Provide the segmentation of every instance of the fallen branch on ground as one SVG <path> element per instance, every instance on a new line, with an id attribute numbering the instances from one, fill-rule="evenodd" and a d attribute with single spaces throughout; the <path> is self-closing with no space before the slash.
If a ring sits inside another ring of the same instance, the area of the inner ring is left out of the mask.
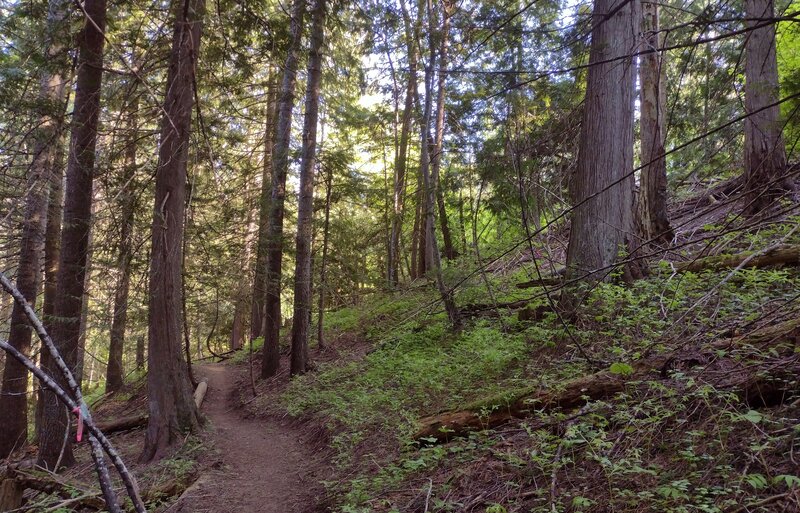
<path id="1" fill-rule="evenodd" d="M 756 251 L 748 251 L 730 255 L 722 255 L 705 257 L 686 262 L 673 263 L 675 270 L 679 272 L 697 272 L 705 270 L 715 270 L 731 268 L 735 268 L 745 263 L 745 267 L 752 268 L 759 268 L 775 266 L 800 266 L 800 245 L 785 245 L 779 245 L 764 252 Z"/>
<path id="2" fill-rule="evenodd" d="M 110 434 L 146 427 L 149 417 L 147 413 L 140 413 L 111 420 L 97 423 L 98 429 L 106 434 Z M 197 408 L 200 408 L 207 392 L 208 387 L 207 380 L 203 379 L 198 385 L 194 392 L 194 398 Z"/>
<path id="3" fill-rule="evenodd" d="M 504 404 L 490 405 L 496 408 L 488 414 L 482 414 L 487 408 L 486 403 L 458 411 L 450 411 L 422 418 L 419 422 L 420 428 L 414 435 L 414 439 L 429 442 L 445 442 L 455 437 L 463 436 L 472 431 L 494 428 L 516 418 L 523 418 L 534 412 L 548 413 L 557 409 L 569 410 L 581 407 L 592 401 L 607 399 L 623 391 L 629 383 L 657 376 L 664 377 L 673 363 L 679 360 L 680 353 L 671 355 L 662 355 L 642 360 L 633 364 L 633 372 L 627 375 L 616 374 L 605 370 L 570 381 L 562 389 L 527 392 L 507 400 Z M 764 327 L 747 334 L 717 341 L 709 346 L 714 349 L 747 344 L 755 345 L 778 340 L 787 340 L 796 346 L 800 338 L 800 319 L 792 319 L 778 324 Z M 758 374 L 736 384 L 739 394 L 747 404 L 762 402 L 766 404 L 770 402 L 765 396 L 785 397 L 787 391 L 782 389 L 787 368 L 777 368 L 766 374 Z"/>

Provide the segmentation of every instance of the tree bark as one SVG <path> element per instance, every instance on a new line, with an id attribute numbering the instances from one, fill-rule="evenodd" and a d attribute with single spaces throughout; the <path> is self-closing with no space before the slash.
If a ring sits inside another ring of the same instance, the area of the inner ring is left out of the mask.
<path id="1" fill-rule="evenodd" d="M 745 118 L 745 188 L 747 203 L 745 214 L 754 215 L 771 205 L 789 186 L 784 177 L 786 170 L 786 154 L 782 134 L 779 105 L 764 109 L 768 105 L 779 102 L 779 88 L 775 34 L 775 24 L 767 24 L 748 33 L 745 49 L 745 109 L 747 113 L 755 113 Z M 748 28 L 763 23 L 762 19 L 774 18 L 774 0 L 745 0 L 745 8 Z"/>
<path id="2" fill-rule="evenodd" d="M 181 322 L 182 298 L 181 276 L 186 194 L 186 171 L 192 110 L 194 101 L 193 89 L 205 4 L 204 0 L 182 0 L 173 2 L 175 25 L 167 82 L 156 176 L 149 287 L 148 371 L 147 378 L 149 417 L 144 448 L 139 460 L 145 462 L 160 458 L 169 446 L 182 439 L 186 432 L 196 430 L 200 421 L 197 408 L 192 398 L 192 390 L 182 352 Z"/>
<path id="3" fill-rule="evenodd" d="M 136 170 L 136 150 L 138 130 L 137 114 L 138 104 L 135 98 L 129 103 L 127 117 L 128 129 L 124 160 L 124 170 L 121 183 L 123 187 L 118 196 L 118 202 L 121 214 L 121 224 L 119 234 L 119 251 L 116 264 L 118 276 L 115 292 L 106 378 L 106 393 L 116 392 L 122 388 L 124 375 L 123 360 L 125 333 L 127 322 L 128 301 L 133 250 L 132 240 L 136 207 L 136 199 L 133 182 Z"/>
<path id="4" fill-rule="evenodd" d="M 303 23 L 306 7 L 306 0 L 293 0 L 290 24 L 290 40 L 285 62 L 278 109 L 278 118 L 273 156 L 272 179 L 267 239 L 267 267 L 265 313 L 262 332 L 264 340 L 261 376 L 265 379 L 276 374 L 280 366 L 279 344 L 281 321 L 281 304 L 284 208 L 286 189 L 286 178 L 288 172 L 292 114 L 295 98 L 295 93 L 303 30 Z"/>
<path id="5" fill-rule="evenodd" d="M 609 273 L 602 275 L 595 272 L 617 263 L 621 251 L 628 249 L 634 232 L 633 213 L 633 125 L 634 79 L 633 58 L 624 56 L 632 54 L 636 44 L 635 34 L 638 23 L 638 2 L 623 0 L 595 0 L 592 22 L 592 40 L 577 167 L 571 186 L 572 198 L 576 206 L 572 214 L 567 257 L 566 281 L 582 278 L 589 282 L 604 279 Z M 575 309 L 575 290 L 568 290 L 562 295 L 561 306 L 568 311 Z"/>
<path id="6" fill-rule="evenodd" d="M 437 74 L 437 106 L 433 153 L 431 166 L 432 182 L 435 192 L 444 249 L 444 255 L 447 260 L 452 260 L 456 257 L 446 211 L 443 192 L 441 186 L 440 172 L 443 148 L 443 141 L 445 122 L 446 72 L 440 71 Z M 442 0 L 442 26 L 440 34 L 439 63 L 440 70 L 445 70 L 447 66 L 448 52 L 448 42 L 450 26 L 451 11 L 452 7 L 448 0 Z"/>
<path id="7" fill-rule="evenodd" d="M 59 140 L 53 167 L 52 167 L 45 236 L 44 255 L 44 294 L 42 310 L 43 323 L 49 328 L 55 309 L 55 303 L 57 291 L 57 276 L 60 256 L 62 220 L 63 215 L 64 183 L 63 141 Z M 35 431 L 38 435 L 43 419 L 44 394 L 45 390 L 40 387 L 37 392 L 37 399 L 35 413 Z M 63 135 L 59 132 L 59 138 Z"/>
<path id="8" fill-rule="evenodd" d="M 327 265 L 329 238 L 330 220 L 331 200 L 333 177 L 332 168 L 328 166 L 325 182 L 326 186 L 325 207 L 325 215 L 323 227 L 323 241 L 322 254 L 320 266 L 320 278 L 318 304 L 318 319 L 317 334 L 318 348 L 322 350 L 325 346 L 324 333 L 324 322 L 323 322 L 327 289 Z"/>
<path id="9" fill-rule="evenodd" d="M 304 374 L 308 368 L 308 341 L 312 299 L 311 274 L 312 261 L 311 248 L 313 236 L 313 197 L 317 131 L 321 79 L 326 8 L 326 0 L 316 0 L 312 11 L 311 42 L 308 61 L 307 84 L 300 175 L 296 245 L 295 279 L 290 371 L 291 375 Z"/>
<path id="10" fill-rule="evenodd" d="M 253 286 L 252 290 L 251 333 L 251 339 L 255 339 L 262 335 L 264 316 L 266 280 L 267 243 L 269 207 L 271 192 L 271 175 L 273 146 L 275 142 L 277 72 L 271 66 L 269 74 L 269 83 L 267 93 L 267 107 L 264 140 L 264 154 L 261 189 L 259 204 L 259 226 Z"/>
<path id="11" fill-rule="evenodd" d="M 679 272 L 698 272 L 706 270 L 714 270 L 731 269 L 741 266 L 748 268 L 760 268 L 776 266 L 800 266 L 800 245 L 789 245 L 785 244 L 769 248 L 765 251 L 746 251 L 738 254 L 713 256 L 699 258 L 686 262 L 674 263 L 674 269 Z"/>
<path id="12" fill-rule="evenodd" d="M 66 62 L 64 49 L 55 41 L 63 27 L 68 10 L 68 3 L 61 0 L 52 0 L 48 6 L 46 45 L 46 57 L 53 69 L 45 70 L 40 79 L 40 89 L 38 95 L 40 114 L 35 136 L 33 159 L 28 169 L 27 186 L 28 194 L 25 200 L 24 217 L 19 248 L 19 260 L 16 285 L 27 301 L 35 306 L 40 280 L 40 261 L 44 244 L 50 241 L 48 215 L 55 209 L 49 205 L 48 196 L 55 207 L 60 207 L 61 197 L 60 191 L 62 175 L 59 155 L 60 137 L 64 112 Z M 0 459 L 5 458 L 12 451 L 26 442 L 28 418 L 27 400 L 28 372 L 19 362 L 10 358 L 5 361 L 2 383 L 0 387 L 0 411 L 6 412 L 0 418 Z M 31 352 L 31 332 L 20 305 L 13 303 L 8 338 L 8 343 L 27 357 Z M 52 279 L 50 260 L 45 260 L 47 276 Z"/>
<path id="13" fill-rule="evenodd" d="M 646 52 L 640 58 L 640 72 L 641 95 L 640 121 L 641 157 L 642 164 L 638 202 L 638 212 L 643 239 L 663 244 L 670 243 L 674 235 L 670 224 L 667 207 L 668 189 L 666 167 L 664 121 L 665 111 L 665 89 L 662 84 L 665 73 L 662 56 L 657 50 L 662 44 L 663 38 L 660 31 L 658 4 L 645 1 L 642 5 L 641 27 L 643 44 L 641 51 Z"/>
<path id="14" fill-rule="evenodd" d="M 17 267 L 16 286 L 30 304 L 35 306 L 40 278 L 40 261 L 45 237 L 46 221 L 52 152 L 57 136 L 57 117 L 50 113 L 43 112 L 36 143 L 34 160 L 29 167 L 22 233 L 19 249 L 19 263 Z M 26 442 L 27 434 L 28 373 L 24 366 L 10 357 L 6 362 L 0 392 L 0 410 L 3 414 L 0 418 L 0 459 L 6 457 L 14 450 Z M 29 356 L 31 347 L 31 332 L 21 305 L 14 303 L 12 310 L 8 342 L 25 356 Z M 42 80 L 39 100 L 47 100 L 51 95 L 60 101 L 59 89 L 62 85 L 51 83 L 51 76 L 46 75 Z"/>
<path id="15" fill-rule="evenodd" d="M 400 254 L 400 237 L 401 233 L 405 198 L 408 150 L 414 106 L 414 98 L 417 87 L 417 52 L 411 26 L 411 21 L 404 1 L 401 1 L 402 6 L 405 32 L 407 58 L 409 68 L 399 142 L 395 159 L 393 199 L 393 213 L 391 221 L 388 270 L 389 274 L 388 280 L 390 287 L 396 287 L 399 282 Z"/>
<path id="16" fill-rule="evenodd" d="M 431 267 L 435 275 L 436 284 L 447 313 L 450 322 L 454 329 L 460 329 L 460 317 L 451 291 L 447 289 L 442 275 L 440 254 L 435 234 L 435 185 L 432 178 L 430 169 L 431 159 L 429 142 L 430 138 L 430 127 L 432 112 L 433 75 L 436 64 L 436 50 L 434 33 L 436 29 L 432 0 L 427 0 L 427 11 L 429 26 L 428 38 L 430 55 L 428 64 L 425 69 L 425 96 L 421 140 L 420 173 L 422 177 L 424 196 L 424 229 L 426 242 L 427 250 L 430 254 Z"/>
<path id="17" fill-rule="evenodd" d="M 83 300 L 91 227 L 93 183 L 103 65 L 104 34 L 106 23 L 106 0 L 87 0 L 83 7 L 87 18 L 80 36 L 76 89 L 71 129 L 70 149 L 66 174 L 65 203 L 54 315 L 51 320 L 53 340 L 69 368 L 74 371 L 77 365 Z M 66 422 L 64 408 L 53 393 L 46 391 L 43 395 L 42 421 L 38 432 L 39 444 L 38 465 L 52 470 L 61 453 Z M 42 352 L 42 367 L 63 387 L 68 387 L 48 352 Z M 62 462 L 66 467 L 74 463 L 71 443 L 68 439 L 63 448 Z M 79 385 L 81 375 L 75 375 Z"/>
<path id="18" fill-rule="evenodd" d="M 240 281 L 236 292 L 234 312 L 230 342 L 230 350 L 235 351 L 240 349 L 244 346 L 248 301 L 248 296 L 252 297 L 252 292 L 250 288 L 250 276 L 246 273 Z M 241 255 L 240 264 L 240 269 L 250 269 L 253 250 L 253 244 L 258 228 L 255 222 L 253 208 L 248 208 L 246 224 L 246 231 L 243 238 L 244 242 Z"/>

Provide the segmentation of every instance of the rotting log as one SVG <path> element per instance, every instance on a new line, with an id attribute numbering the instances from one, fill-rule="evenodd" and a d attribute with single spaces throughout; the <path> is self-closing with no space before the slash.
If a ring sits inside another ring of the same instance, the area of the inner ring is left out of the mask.
<path id="1" fill-rule="evenodd" d="M 560 275 L 553 276 L 544 276 L 540 279 L 536 279 L 516 284 L 516 287 L 521 289 L 539 287 L 551 287 L 558 286 L 562 285 L 564 281 L 564 277 Z"/>
<path id="2" fill-rule="evenodd" d="M 98 511 L 105 509 L 106 503 L 99 491 L 95 492 L 90 491 L 78 497 L 74 497 L 75 487 L 66 482 L 54 478 L 46 474 L 24 472 L 17 466 L 9 465 L 6 469 L 3 477 L 0 481 L 0 511 L 12 511 L 21 507 L 23 502 L 23 495 L 25 490 L 30 489 L 57 496 L 68 501 L 70 506 L 74 508 L 89 509 Z"/>
<path id="3" fill-rule="evenodd" d="M 542 390 L 524 393 L 501 404 L 488 414 L 481 414 L 487 409 L 485 404 L 458 411 L 450 411 L 422 418 L 419 422 L 420 427 L 413 439 L 427 442 L 445 442 L 455 437 L 463 436 L 472 431 L 494 428 L 516 418 L 523 418 L 536 411 L 546 413 L 559 408 L 566 410 L 578 408 L 591 401 L 607 399 L 623 391 L 628 383 L 654 377 L 666 377 L 667 372 L 675 362 L 683 360 L 693 361 L 691 354 L 679 351 L 672 354 L 654 356 L 633 364 L 633 372 L 627 375 L 615 374 L 606 369 L 571 381 L 558 390 Z M 796 369 L 784 366 L 773 370 L 766 375 L 757 373 L 733 384 L 739 396 L 751 406 L 770 405 L 782 400 L 795 391 L 788 389 L 795 386 L 788 379 Z M 714 349 L 746 345 L 756 345 L 788 340 L 796 348 L 800 337 L 800 318 L 794 318 L 780 323 L 763 327 L 746 334 L 715 341 L 705 348 Z"/>
<path id="4" fill-rule="evenodd" d="M 447 412 L 423 418 L 419 422 L 421 427 L 413 437 L 417 440 L 443 442 L 455 437 L 462 436 L 469 432 L 496 427 L 513 419 L 525 417 L 533 411 L 549 412 L 557 408 L 570 409 L 582 406 L 588 402 L 608 398 L 624 390 L 627 382 L 639 380 L 660 368 L 666 358 L 658 357 L 635 364 L 634 372 L 627 376 L 611 373 L 608 369 L 570 381 L 563 389 L 542 391 L 526 394 L 509 400 L 506 405 L 498 407 L 487 415 L 481 415 L 480 408 Z"/>
<path id="5" fill-rule="evenodd" d="M 679 272 L 699 272 L 705 270 L 717 270 L 735 268 L 743 264 L 748 268 L 759 268 L 775 266 L 800 266 L 800 245 L 784 245 L 776 246 L 767 250 L 748 251 L 730 255 L 722 255 L 699 258 L 686 262 L 673 263 L 675 270 Z"/>
<path id="6" fill-rule="evenodd" d="M 23 498 L 24 488 L 15 478 L 3 478 L 0 482 L 0 511 L 14 511 L 22 506 Z"/>
<path id="7" fill-rule="evenodd" d="M 142 427 L 147 424 L 148 415 L 144 413 L 139 413 L 141 414 L 132 415 L 119 418 L 114 420 L 98 423 L 98 428 L 105 433 L 108 434 L 135 429 Z"/>
<path id="8" fill-rule="evenodd" d="M 53 476 L 34 474 L 23 472 L 14 466 L 8 466 L 3 476 L 0 480 L 0 512 L 11 511 L 21 508 L 23 504 L 23 496 L 26 489 L 30 489 L 60 497 L 69 503 L 70 508 L 77 508 L 87 510 L 100 511 L 105 508 L 105 502 L 99 492 L 88 492 L 77 497 L 73 497 L 75 488 L 68 483 L 59 481 Z M 141 497 L 146 501 L 182 496 L 197 480 L 197 472 L 190 473 L 158 483 L 145 490 Z"/>
<path id="9" fill-rule="evenodd" d="M 717 348 L 723 348 L 736 346 L 746 344 L 753 345 L 757 345 L 772 341 L 776 339 L 791 339 L 796 343 L 800 335 L 800 317 L 790 319 L 774 324 L 769 324 L 761 327 L 748 333 L 727 338 L 717 340 L 712 343 L 712 347 Z"/>

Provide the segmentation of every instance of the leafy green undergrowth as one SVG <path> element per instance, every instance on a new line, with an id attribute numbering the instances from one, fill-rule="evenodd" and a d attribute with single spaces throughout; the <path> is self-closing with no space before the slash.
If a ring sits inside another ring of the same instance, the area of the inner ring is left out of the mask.
<path id="1" fill-rule="evenodd" d="M 349 477 L 328 482 L 340 512 L 440 511 L 547 512 L 577 511 L 728 512 L 750 503 L 750 511 L 765 511 L 795 495 L 799 481 L 793 442 L 800 435 L 798 403 L 787 400 L 797 391 L 797 383 L 783 376 L 781 401 L 750 404 L 732 375 L 745 380 L 779 367 L 793 368 L 798 359 L 797 350 L 749 347 L 705 352 L 685 368 L 664 368 L 650 379 L 629 384 L 624 393 L 578 410 L 534 413 L 527 419 L 445 444 L 422 447 L 412 439 L 419 418 L 442 411 L 464 409 L 485 413 L 537 388 L 557 390 L 570 380 L 604 368 L 625 376 L 637 361 L 659 353 L 696 352 L 706 343 L 789 317 L 800 279 L 794 271 L 767 269 L 677 274 L 663 262 L 647 278 L 631 285 L 604 283 L 587 292 L 577 317 L 570 324 L 546 309 L 535 321 L 520 320 L 516 312 L 500 309 L 469 320 L 462 332 L 452 333 L 431 289 L 419 288 L 371 297 L 365 304 L 326 314 L 326 334 L 331 344 L 366 343 L 371 349 L 357 358 L 324 361 L 314 373 L 294 379 L 279 399 L 289 414 L 325 424 L 331 436 L 337 475 Z M 489 277 L 498 303 L 528 298 L 533 309 L 549 304 L 541 289 L 516 289 L 530 269 Z M 459 306 L 491 301 L 479 277 L 473 277 L 458 291 Z M 752 504 L 777 496 L 763 506 Z"/>

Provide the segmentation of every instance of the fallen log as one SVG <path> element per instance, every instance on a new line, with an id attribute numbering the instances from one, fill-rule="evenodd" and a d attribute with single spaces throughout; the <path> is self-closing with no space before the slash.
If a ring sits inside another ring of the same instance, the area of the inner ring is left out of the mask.
<path id="1" fill-rule="evenodd" d="M 141 413 L 127 416 L 112 420 L 97 423 L 97 427 L 104 433 L 109 434 L 137 429 L 146 426 L 149 417 L 147 413 Z M 197 408 L 200 408 L 202 404 L 208 389 L 208 383 L 205 378 L 198 385 L 194 392 L 194 398 Z"/>
<path id="2" fill-rule="evenodd" d="M 673 263 L 675 270 L 679 272 L 697 272 L 705 270 L 718 270 L 735 268 L 743 264 L 749 268 L 759 268 L 775 266 L 800 266 L 800 245 L 778 245 L 765 251 L 748 251 L 730 255 L 722 255 L 699 258 L 692 261 Z"/>
<path id="3" fill-rule="evenodd" d="M 197 386 L 195 390 L 193 395 L 196 406 L 199 409 L 201 406 L 205 397 L 206 393 L 208 389 L 208 379 L 203 379 Z"/>
<path id="4" fill-rule="evenodd" d="M 626 376 L 605 370 L 570 381 L 563 389 L 527 393 L 508 401 L 506 405 L 497 407 L 485 416 L 480 411 L 486 407 L 478 406 L 465 410 L 447 412 L 423 418 L 419 421 L 420 427 L 413 439 L 433 442 L 444 442 L 454 437 L 463 436 L 471 431 L 494 428 L 515 418 L 525 417 L 534 410 L 548 412 L 557 408 L 571 409 L 583 406 L 588 402 L 608 398 L 622 391 L 629 382 L 639 380 L 663 366 L 667 357 L 657 357 L 636 364 L 632 373 Z"/>
<path id="5" fill-rule="evenodd" d="M 45 474 L 31 473 L 25 472 L 13 466 L 9 466 L 6 470 L 4 477 L 0 482 L 0 511 L 12 511 L 21 507 L 23 503 L 23 495 L 25 490 L 30 489 L 57 496 L 66 501 L 58 506 L 66 504 L 83 509 L 101 510 L 105 509 L 106 504 L 100 492 L 87 491 L 77 497 L 74 492 L 80 488 L 68 482 L 63 482 Z"/>
<path id="6" fill-rule="evenodd" d="M 559 408 L 566 410 L 578 408 L 591 401 L 607 399 L 624 390 L 628 383 L 652 377 L 665 377 L 673 364 L 680 361 L 683 353 L 679 352 L 670 355 L 660 355 L 634 363 L 632 372 L 626 375 L 613 373 L 608 369 L 570 381 L 562 389 L 526 392 L 495 404 L 485 402 L 459 411 L 450 411 L 422 418 L 419 422 L 420 427 L 413 439 L 428 442 L 444 442 L 456 437 L 463 436 L 472 431 L 494 428 L 516 418 L 523 418 L 535 411 L 547 413 Z M 736 383 L 737 392 L 748 405 L 770 404 L 789 396 L 791 383 L 786 384 L 786 368 L 777 368 L 767 376 L 759 374 Z M 800 317 L 772 325 L 766 326 L 745 334 L 712 342 L 707 348 L 716 349 L 749 344 L 753 345 L 788 340 L 795 348 L 800 340 Z M 791 368 L 789 374 L 796 369 Z M 492 410 L 485 415 L 487 409 Z"/>
<path id="7" fill-rule="evenodd" d="M 139 414 L 131 415 L 108 421 L 102 422 L 98 422 L 98 428 L 104 433 L 108 434 L 132 430 L 145 426 L 148 420 L 148 416 L 145 412 Z"/>
<path id="8" fill-rule="evenodd" d="M 536 279 L 525 282 L 517 283 L 516 287 L 521 289 L 539 287 L 549 287 L 558 286 L 562 285 L 564 281 L 564 277 L 559 275 L 554 276 L 545 276 L 540 279 Z"/>

